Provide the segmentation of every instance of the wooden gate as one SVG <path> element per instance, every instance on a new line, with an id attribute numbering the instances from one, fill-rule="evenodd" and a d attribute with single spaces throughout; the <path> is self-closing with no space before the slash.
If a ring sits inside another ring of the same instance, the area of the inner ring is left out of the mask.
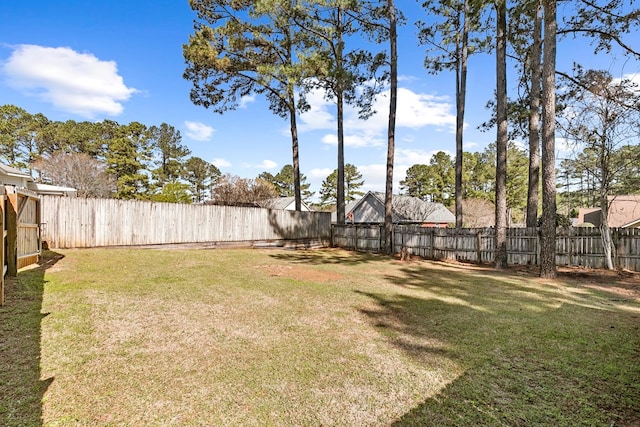
<path id="1" fill-rule="evenodd" d="M 12 187 L 6 187 L 6 227 L 7 231 L 6 246 L 6 256 L 7 274 L 11 276 L 17 275 L 17 270 L 32 264 L 39 262 L 41 254 L 41 200 L 37 194 L 25 189 L 16 189 Z"/>

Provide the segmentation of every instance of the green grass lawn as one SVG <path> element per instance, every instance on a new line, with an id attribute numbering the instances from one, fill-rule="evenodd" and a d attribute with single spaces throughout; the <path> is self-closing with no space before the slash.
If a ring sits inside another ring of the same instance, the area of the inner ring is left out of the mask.
<path id="1" fill-rule="evenodd" d="M 6 305 L 0 309 L 0 425 L 5 426 L 197 426 L 333 425 L 522 426 L 640 426 L 640 306 L 638 278 L 622 287 L 622 276 L 606 275 L 578 280 L 563 276 L 556 282 L 544 281 L 524 272 L 496 272 L 489 268 L 419 261 L 403 262 L 380 256 L 333 250 L 301 251 L 267 250 L 67 250 L 49 254 L 44 266 L 20 272 L 18 279 L 7 283 Z"/>

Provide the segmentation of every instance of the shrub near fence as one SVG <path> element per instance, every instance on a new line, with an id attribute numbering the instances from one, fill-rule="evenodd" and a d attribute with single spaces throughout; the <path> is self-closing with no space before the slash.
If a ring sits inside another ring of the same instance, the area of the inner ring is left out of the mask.
<path id="1" fill-rule="evenodd" d="M 108 199 L 92 199 L 45 196 L 43 200 L 43 239 L 52 248 L 78 248 L 116 246 L 197 243 L 246 243 L 272 245 L 291 243 L 326 246 L 330 245 L 330 213 L 299 212 L 248 207 L 237 207 L 206 205 L 194 205 Z"/>
<path id="2" fill-rule="evenodd" d="M 394 230 L 394 252 L 399 253 L 402 249 L 408 254 L 430 259 L 444 260 L 449 259 L 477 263 L 494 263 L 495 245 L 493 228 L 469 229 L 431 228 L 412 225 L 395 225 Z M 602 268 L 606 266 L 600 231 L 598 228 L 559 228 L 557 232 L 556 249 L 556 265 Z M 339 225 L 333 224 L 332 229 L 332 245 L 348 249 L 372 252 L 379 252 L 383 246 L 383 225 Z M 538 228 L 510 228 L 507 232 L 507 262 L 512 265 L 538 265 L 539 259 L 540 237 Z M 612 229 L 612 236 L 615 248 L 614 261 L 616 267 L 633 271 L 640 271 L 640 229 Z"/>

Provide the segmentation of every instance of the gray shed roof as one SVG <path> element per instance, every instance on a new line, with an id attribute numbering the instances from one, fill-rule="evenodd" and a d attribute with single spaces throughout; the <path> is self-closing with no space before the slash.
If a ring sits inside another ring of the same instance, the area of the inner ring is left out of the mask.
<path id="1" fill-rule="evenodd" d="M 416 197 L 403 195 L 393 195 L 392 207 L 393 211 L 393 223 L 455 223 L 455 216 L 445 206 L 439 203 L 426 202 Z M 357 211 L 356 222 L 383 222 L 384 200 L 385 196 L 384 193 L 368 192 L 361 199 L 349 202 L 345 208 L 345 214 Z M 337 218 L 334 213 L 333 220 Z"/>
<path id="2" fill-rule="evenodd" d="M 291 196 L 292 197 L 277 197 L 263 200 L 257 203 L 260 207 L 270 209 L 283 210 L 290 206 L 295 205 L 295 197 Z M 303 201 L 301 201 L 303 211 L 304 210 L 311 210 L 307 204 Z"/>
<path id="3" fill-rule="evenodd" d="M 392 201 L 393 212 L 399 222 L 447 223 L 455 223 L 455 215 L 451 212 L 441 203 L 427 202 L 416 197 L 404 195 L 394 195 Z M 384 202 L 384 193 L 376 193 L 376 196 L 380 198 Z"/>

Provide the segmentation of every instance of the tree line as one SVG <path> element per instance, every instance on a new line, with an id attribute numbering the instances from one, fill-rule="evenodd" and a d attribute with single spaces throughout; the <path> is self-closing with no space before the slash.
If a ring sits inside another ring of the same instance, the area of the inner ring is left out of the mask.
<path id="1" fill-rule="evenodd" d="M 122 125 L 108 119 L 101 122 L 51 121 L 40 113 L 32 114 L 21 108 L 11 105 L 2 105 L 0 109 L 0 162 L 31 174 L 36 181 L 75 188 L 79 197 L 108 197 L 182 203 L 202 202 L 232 205 L 254 205 L 267 198 L 294 196 L 295 182 L 292 164 L 286 165 L 275 175 L 265 171 L 253 179 L 222 173 L 216 166 L 198 157 L 192 156 L 190 151 L 182 142 L 180 132 L 170 125 L 149 126 L 136 122 Z M 337 171 L 335 170 L 323 181 L 317 206 L 325 210 L 335 205 L 337 198 Z M 363 194 L 359 189 L 364 183 L 361 174 L 354 165 L 347 164 L 345 181 L 348 202 Z M 309 204 L 314 195 L 305 175 L 300 175 L 302 198 Z"/>
<path id="2" fill-rule="evenodd" d="M 578 37 L 596 53 L 607 52 L 616 47 L 624 54 L 640 58 L 637 49 L 623 38 L 637 31 L 640 21 L 632 0 L 580 0 L 576 1 L 544 0 L 509 1 L 505 0 L 432 0 L 421 2 L 426 18 L 417 21 L 420 42 L 425 48 L 425 68 L 428 73 L 455 72 L 456 114 L 456 147 L 453 194 L 457 228 L 462 226 L 463 176 L 463 137 L 469 56 L 490 53 L 495 59 L 496 83 L 491 126 L 496 132 L 494 185 L 496 268 L 506 267 L 506 236 L 508 200 L 509 135 L 517 125 L 523 129 L 528 146 L 527 198 L 525 220 L 528 226 L 536 226 L 540 209 L 542 241 L 541 276 L 555 277 L 555 240 L 557 212 L 556 173 L 556 129 L 558 94 L 557 76 L 561 76 L 574 86 L 567 93 L 597 100 L 617 98 L 620 92 L 608 89 L 620 85 L 604 73 L 592 70 L 558 70 L 556 66 L 557 43 L 567 37 Z M 320 88 L 336 104 L 338 151 L 337 162 L 337 221 L 344 221 L 344 146 L 343 111 L 345 103 L 359 107 L 363 118 L 371 113 L 371 102 L 383 87 L 389 89 L 389 109 L 385 198 L 385 246 L 391 251 L 392 214 L 391 210 L 398 80 L 397 27 L 407 21 L 394 0 L 262 0 L 247 2 L 231 0 L 191 0 L 190 5 L 197 15 L 194 31 L 183 50 L 187 65 L 184 76 L 193 83 L 191 97 L 194 103 L 221 113 L 236 107 L 243 97 L 252 93 L 264 94 L 270 102 L 271 111 L 290 121 L 296 207 L 301 199 L 299 163 L 300 149 L 295 115 L 309 108 L 304 96 L 311 90 Z M 575 143 L 595 148 L 601 183 L 612 180 L 612 168 L 603 166 L 612 147 L 623 143 L 610 132 L 600 132 L 589 125 L 573 126 L 581 116 L 575 115 L 559 125 L 571 135 Z M 515 66 L 518 94 L 511 100 L 508 95 L 508 64 Z M 597 117 L 614 126 L 605 109 L 583 117 Z M 601 204 L 606 204 L 607 184 L 600 193 Z M 633 112 L 638 103 L 621 102 Z M 592 79 L 595 75 L 603 77 L 598 84 Z M 603 205 L 603 217 L 606 224 L 606 209 Z"/>
<path id="3" fill-rule="evenodd" d="M 40 113 L 32 114 L 17 106 L 4 105 L 0 107 L 0 161 L 12 167 L 29 172 L 36 180 L 76 188 L 80 197 L 113 197 L 123 199 L 140 199 L 181 202 L 202 201 L 209 198 L 211 188 L 219 178 L 221 174 L 217 167 L 198 157 L 190 156 L 191 152 L 182 142 L 180 132 L 166 123 L 150 126 L 137 122 L 121 124 L 111 120 L 96 122 L 68 120 L 64 122 L 50 120 Z"/>

